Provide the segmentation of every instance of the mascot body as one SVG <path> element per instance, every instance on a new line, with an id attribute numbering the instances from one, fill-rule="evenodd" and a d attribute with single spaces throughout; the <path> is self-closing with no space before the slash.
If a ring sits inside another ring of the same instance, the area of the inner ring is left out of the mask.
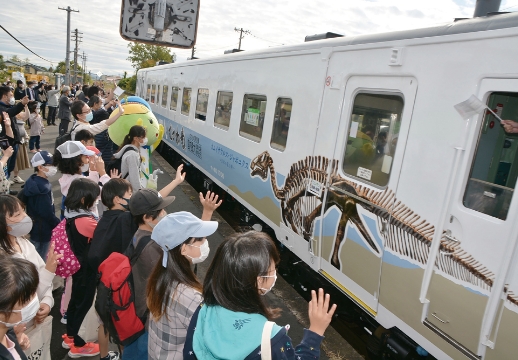
<path id="1" fill-rule="evenodd" d="M 146 136 L 149 144 L 140 148 L 140 154 L 142 159 L 140 172 L 141 182 L 144 188 L 157 188 L 157 175 L 153 173 L 151 161 L 150 160 L 151 152 L 155 150 L 161 142 L 164 132 L 163 125 L 159 124 L 148 103 L 142 98 L 135 96 L 131 96 L 122 100 L 120 106 L 124 107 L 124 114 L 116 122 L 109 126 L 108 131 L 109 136 L 114 143 L 120 146 L 123 142 L 124 138 L 129 132 L 130 128 L 135 125 L 139 125 L 146 128 Z M 114 111 L 110 117 L 117 113 Z"/>

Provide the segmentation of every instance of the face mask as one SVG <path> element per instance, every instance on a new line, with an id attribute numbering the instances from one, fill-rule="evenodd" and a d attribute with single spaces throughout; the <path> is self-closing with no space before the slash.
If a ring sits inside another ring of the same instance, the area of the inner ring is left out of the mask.
<path id="1" fill-rule="evenodd" d="M 267 293 L 271 291 L 271 290 L 274 286 L 276 282 L 277 278 L 277 275 L 275 270 L 275 274 L 272 276 L 260 276 L 264 278 L 268 278 L 273 277 L 274 279 L 274 281 L 269 289 L 263 288 L 258 288 L 263 291 L 262 295 L 266 295 Z"/>
<path id="2" fill-rule="evenodd" d="M 158 216 L 157 219 L 158 220 L 157 223 L 150 222 L 146 221 L 146 224 L 150 226 L 152 228 L 154 228 L 158 223 L 161 220 L 168 214 L 166 212 L 163 216 L 161 215 Z"/>
<path id="3" fill-rule="evenodd" d="M 31 231 L 33 224 L 32 219 L 28 216 L 26 215 L 20 222 L 11 224 L 7 224 L 7 226 L 11 227 L 11 230 L 7 233 L 13 236 L 22 236 L 27 235 Z"/>
<path id="4" fill-rule="evenodd" d="M 142 145 L 140 146 L 146 146 L 148 142 L 148 139 L 146 138 L 144 138 L 143 142 L 139 143 Z"/>
<path id="5" fill-rule="evenodd" d="M 90 111 L 87 115 L 86 113 L 86 118 L 84 119 L 88 122 L 92 121 L 93 119 L 93 113 Z"/>
<path id="6" fill-rule="evenodd" d="M 190 257 L 189 255 L 185 255 L 192 259 L 192 263 L 195 264 L 200 263 L 207 259 L 209 255 L 210 251 L 209 245 L 207 240 L 200 246 L 193 245 L 191 244 L 186 244 L 189 246 L 196 247 L 200 249 L 200 256 L 196 258 Z"/>
<path id="7" fill-rule="evenodd" d="M 15 98 L 13 97 L 11 97 L 9 101 L 9 105 L 14 105 L 15 103 Z"/>
<path id="8" fill-rule="evenodd" d="M 21 317 L 22 319 L 16 323 L 8 323 L 1 321 L 0 322 L 1 323 L 3 323 L 6 327 L 11 328 L 20 324 L 21 323 L 27 323 L 33 319 L 36 315 L 39 309 L 39 304 L 38 297 L 34 296 L 33 300 L 27 305 L 20 310 L 13 310 L 13 312 L 21 312 Z"/>
<path id="9" fill-rule="evenodd" d="M 120 204 L 124 209 L 129 210 L 129 201 L 131 200 L 123 197 L 121 198 L 126 201 L 126 204 Z"/>
<path id="10" fill-rule="evenodd" d="M 89 163 L 85 164 L 84 163 L 81 167 L 81 172 L 83 173 L 89 171 L 89 167 L 90 167 Z"/>
<path id="11" fill-rule="evenodd" d="M 48 166 L 46 167 L 45 168 L 49 171 L 45 172 L 45 174 L 47 177 L 53 177 L 57 172 L 57 167 L 53 166 Z"/>

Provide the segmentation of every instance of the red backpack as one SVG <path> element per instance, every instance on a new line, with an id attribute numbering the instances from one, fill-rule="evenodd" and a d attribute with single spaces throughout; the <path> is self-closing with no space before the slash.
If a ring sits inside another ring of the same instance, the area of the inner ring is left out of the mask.
<path id="1" fill-rule="evenodd" d="M 109 334 L 113 342 L 120 345 L 126 346 L 132 343 L 145 332 L 145 319 L 140 318 L 136 313 L 134 287 L 132 272 L 132 268 L 144 248 L 149 242 L 151 238 L 148 236 L 141 238 L 136 248 L 133 245 L 133 240 L 124 254 L 114 252 L 105 260 L 100 264 L 98 276 L 100 280 L 97 289 L 97 295 L 95 303 L 95 308 L 104 325 L 105 332 Z"/>

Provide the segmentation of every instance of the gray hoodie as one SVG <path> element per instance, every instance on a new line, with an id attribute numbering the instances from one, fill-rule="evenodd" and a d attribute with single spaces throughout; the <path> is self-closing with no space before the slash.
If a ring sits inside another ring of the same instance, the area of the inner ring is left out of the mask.
<path id="1" fill-rule="evenodd" d="M 121 168 L 121 177 L 126 179 L 130 182 L 134 193 L 143 187 L 140 181 L 141 162 L 141 158 L 139 149 L 133 145 L 129 144 L 124 146 L 121 150 L 114 154 L 114 158 L 119 159 L 122 155 Z M 124 154 L 125 150 L 131 146 L 135 151 L 128 150 Z"/>

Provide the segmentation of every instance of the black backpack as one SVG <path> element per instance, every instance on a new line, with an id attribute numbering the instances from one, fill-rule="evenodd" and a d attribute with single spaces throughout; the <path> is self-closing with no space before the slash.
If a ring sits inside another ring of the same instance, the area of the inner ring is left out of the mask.
<path id="1" fill-rule="evenodd" d="M 128 146 L 124 151 L 120 157 L 114 159 L 108 164 L 107 165 L 105 169 L 107 174 L 110 175 L 110 174 L 113 169 L 117 169 L 119 174 L 122 175 L 121 168 L 122 163 L 122 159 L 126 152 L 131 151 L 136 151 L 132 146 Z M 121 178 L 125 179 L 128 177 L 129 173 L 130 172 Z"/>
<path id="2" fill-rule="evenodd" d="M 79 124 L 76 124 L 78 125 L 72 127 L 72 129 L 68 132 L 61 134 L 56 137 L 55 144 L 55 150 L 61 145 L 67 141 L 71 141 L 72 139 L 72 133 Z"/>

